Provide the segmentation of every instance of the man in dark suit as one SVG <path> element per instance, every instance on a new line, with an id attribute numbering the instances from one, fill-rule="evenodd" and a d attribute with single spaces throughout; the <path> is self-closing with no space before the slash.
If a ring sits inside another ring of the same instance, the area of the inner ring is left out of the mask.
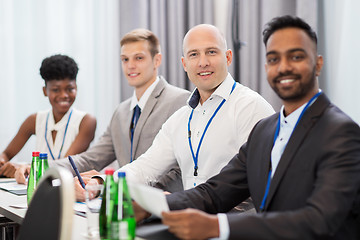
<path id="1" fill-rule="evenodd" d="M 359 239 L 356 232 L 358 227 L 356 220 L 359 214 L 360 206 L 360 127 L 338 108 L 334 106 L 319 88 L 317 79 L 323 66 L 323 58 L 317 55 L 317 40 L 316 35 L 309 25 L 299 18 L 290 16 L 282 16 L 270 21 L 263 33 L 266 50 L 266 71 L 269 84 L 284 102 L 280 112 L 260 121 L 253 129 L 246 144 L 242 146 L 239 152 L 219 174 L 193 189 L 168 195 L 167 200 L 171 211 L 163 214 L 163 223 L 169 226 L 169 230 L 179 237 L 185 239 L 202 239 L 216 237 L 223 239 Z M 235 214 L 223 214 L 251 195 L 258 214 L 253 215 Z M 197 208 L 181 210 L 186 208 Z"/>

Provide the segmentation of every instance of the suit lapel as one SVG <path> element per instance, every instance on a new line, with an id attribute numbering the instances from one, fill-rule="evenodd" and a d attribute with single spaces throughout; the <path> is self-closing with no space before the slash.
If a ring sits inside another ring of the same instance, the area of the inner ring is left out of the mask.
<path id="1" fill-rule="evenodd" d="M 133 146 L 132 157 L 135 161 L 135 155 L 140 137 L 140 134 L 149 116 L 153 110 L 158 100 L 158 98 L 161 94 L 165 87 L 167 83 L 160 75 L 159 79 L 160 78 L 158 83 L 149 97 L 146 103 L 144 108 L 141 112 L 140 116 L 135 129 L 133 140 Z"/>
<path id="2" fill-rule="evenodd" d="M 304 114 L 302 118 L 293 132 L 283 153 L 281 157 L 275 173 L 271 182 L 270 188 L 265 206 L 265 210 L 267 209 L 289 165 L 294 158 L 298 150 L 303 142 L 304 141 L 319 117 L 321 116 L 323 112 L 330 103 L 330 102 L 323 92 L 318 98 L 308 109 Z"/>
<path id="3" fill-rule="evenodd" d="M 261 154 L 259 158 L 257 159 L 264 159 L 266 160 L 260 162 L 260 169 L 259 182 L 262 186 L 263 192 L 261 193 L 262 195 L 265 191 L 267 184 L 268 176 L 270 168 L 270 164 L 271 160 L 270 158 L 273 145 L 273 139 L 275 134 L 276 128 L 276 126 L 278 119 L 279 114 L 276 114 L 277 117 L 273 117 L 266 128 L 266 129 L 270 130 L 266 132 L 266 136 L 264 133 L 263 139 L 269 139 L 264 146 L 259 153 L 260 154 Z"/>
<path id="4" fill-rule="evenodd" d="M 130 110 L 129 111 L 131 102 L 129 99 L 128 105 L 124 108 L 128 111 L 127 114 L 121 114 L 120 117 L 124 120 L 121 122 L 125 123 L 125 126 L 127 126 L 129 135 L 129 143 L 130 145 L 131 137 L 131 123 L 133 115 L 134 110 Z M 130 159 L 129 160 L 130 162 Z"/>

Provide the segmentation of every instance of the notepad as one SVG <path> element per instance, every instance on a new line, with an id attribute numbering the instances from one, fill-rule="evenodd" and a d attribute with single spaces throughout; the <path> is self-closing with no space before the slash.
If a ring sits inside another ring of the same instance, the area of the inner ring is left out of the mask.
<path id="1" fill-rule="evenodd" d="M 78 216 L 86 217 L 86 213 L 87 209 L 86 204 L 83 202 L 75 202 L 73 208 L 75 212 L 75 214 L 80 215 Z"/>
<path id="2" fill-rule="evenodd" d="M 27 203 L 24 203 L 20 204 L 13 204 L 8 206 L 16 209 L 27 209 L 28 208 Z"/>
<path id="3" fill-rule="evenodd" d="M 19 184 L 14 180 L 10 181 L 9 179 L 9 181 L 5 181 L 0 183 L 0 189 L 4 190 L 17 195 L 26 195 L 27 193 L 27 186 L 23 184 Z"/>

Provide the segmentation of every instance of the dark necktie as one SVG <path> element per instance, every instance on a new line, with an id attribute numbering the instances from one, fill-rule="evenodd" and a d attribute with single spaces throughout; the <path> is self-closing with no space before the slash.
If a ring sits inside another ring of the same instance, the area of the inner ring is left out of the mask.
<path id="1" fill-rule="evenodd" d="M 139 106 L 137 104 L 134 109 L 133 117 L 132 121 L 132 125 L 133 127 L 131 128 L 135 129 L 137 123 L 140 115 L 141 114 L 141 110 Z"/>
<path id="2" fill-rule="evenodd" d="M 139 106 L 137 104 L 134 109 L 134 111 L 132 119 L 131 130 L 130 128 L 131 132 L 131 151 L 130 162 L 132 162 L 133 158 L 132 160 L 133 145 L 133 141 L 134 131 L 140 115 L 141 114 L 141 110 Z"/>

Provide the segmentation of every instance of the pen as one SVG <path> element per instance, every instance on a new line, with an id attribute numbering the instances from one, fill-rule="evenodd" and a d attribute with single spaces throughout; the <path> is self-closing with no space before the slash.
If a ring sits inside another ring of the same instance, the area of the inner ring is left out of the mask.
<path id="1" fill-rule="evenodd" d="M 85 190 L 85 184 L 75 164 L 71 156 L 69 154 L 68 158 L 73 169 L 74 169 L 75 173 L 76 174 L 81 185 Z"/>

